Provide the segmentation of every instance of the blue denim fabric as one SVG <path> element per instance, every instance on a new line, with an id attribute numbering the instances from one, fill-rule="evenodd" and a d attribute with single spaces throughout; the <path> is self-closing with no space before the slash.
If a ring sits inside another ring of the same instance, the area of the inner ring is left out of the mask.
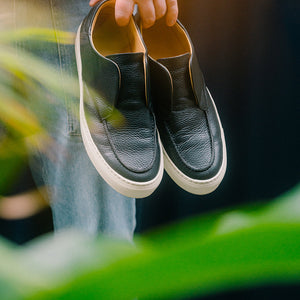
<path id="1" fill-rule="evenodd" d="M 53 99 L 49 101 L 47 97 L 41 99 L 48 108 L 43 112 L 44 124 L 55 141 L 50 152 L 50 157 L 45 155 L 40 150 L 31 160 L 31 167 L 36 180 L 48 186 L 53 213 L 55 230 L 59 230 L 72 227 L 82 230 L 90 234 L 102 233 L 128 239 L 132 238 L 135 226 L 135 199 L 122 196 L 105 183 L 94 168 L 88 157 L 84 148 L 80 134 L 79 122 L 75 115 L 79 107 L 79 98 L 73 97 L 65 93 L 63 99 Z M 16 27 L 23 26 L 22 21 L 28 15 L 30 22 L 29 26 L 42 27 L 46 26 L 58 30 L 70 31 L 75 33 L 82 20 L 89 10 L 88 0 L 11 0 L 11 6 L 13 13 L 13 19 Z M 40 56 L 45 61 L 63 71 L 57 79 L 63 86 L 65 74 L 77 77 L 77 73 L 74 49 L 74 45 L 65 45 L 58 43 L 36 46 L 32 49 L 29 43 L 17 44 L 18 48 L 24 48 L 29 49 Z M 42 16 L 34 15 L 31 10 L 32 4 L 36 7 L 40 7 Z M 59 105 L 57 100 L 63 100 L 64 105 Z"/>

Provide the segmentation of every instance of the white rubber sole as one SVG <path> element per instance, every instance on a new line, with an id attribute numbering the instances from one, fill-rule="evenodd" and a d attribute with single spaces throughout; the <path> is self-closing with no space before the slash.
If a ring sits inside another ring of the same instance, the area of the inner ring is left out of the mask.
<path id="1" fill-rule="evenodd" d="M 170 158 L 163 147 L 164 159 L 164 163 L 165 169 L 168 174 L 173 180 L 175 183 L 185 190 L 193 194 L 199 195 L 203 195 L 208 194 L 214 191 L 220 184 L 223 179 L 226 172 L 227 164 L 227 155 L 225 139 L 224 133 L 218 113 L 214 101 L 208 89 L 208 92 L 213 102 L 213 104 L 217 113 L 218 120 L 221 130 L 221 135 L 223 147 L 223 161 L 220 169 L 218 173 L 213 177 L 209 179 L 205 180 L 196 180 L 189 177 L 180 171 Z"/>
<path id="2" fill-rule="evenodd" d="M 76 58 L 80 90 L 80 127 L 84 146 L 89 157 L 94 166 L 102 178 L 114 189 L 122 195 L 133 198 L 141 198 L 146 197 L 153 193 L 160 183 L 163 176 L 164 167 L 163 162 L 163 153 L 160 141 L 159 141 L 161 156 L 161 160 L 158 174 L 152 180 L 145 182 L 138 182 L 130 180 L 122 176 L 113 169 L 110 166 L 105 160 L 99 151 L 92 138 L 88 126 L 87 121 L 85 117 L 84 106 L 83 92 L 82 69 L 80 46 L 80 31 L 81 25 L 80 25 L 76 35 L 75 48 Z"/>

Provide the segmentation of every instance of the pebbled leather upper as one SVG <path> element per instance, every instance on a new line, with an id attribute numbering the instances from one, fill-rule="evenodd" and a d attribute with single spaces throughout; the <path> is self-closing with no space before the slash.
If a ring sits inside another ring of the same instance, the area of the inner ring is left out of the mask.
<path id="1" fill-rule="evenodd" d="M 127 168 L 135 172 L 144 172 L 150 170 L 154 163 L 157 154 L 155 145 L 157 145 L 154 117 L 146 105 L 145 94 L 145 87 L 144 64 L 143 65 L 144 53 L 139 53 L 135 54 L 129 53 L 109 56 L 110 59 L 116 62 L 120 69 L 121 75 L 121 85 L 116 106 L 117 108 L 125 118 L 125 124 L 119 127 L 115 128 L 109 123 L 107 125 L 108 131 L 108 135 L 121 163 Z"/>
<path id="2" fill-rule="evenodd" d="M 143 182 L 153 179 L 158 173 L 160 162 L 160 150 L 158 142 L 154 115 L 147 105 L 146 73 L 147 57 L 146 53 L 126 53 L 103 56 L 94 49 L 91 39 L 91 27 L 95 16 L 100 6 L 107 1 L 102 1 L 93 8 L 82 24 L 80 38 L 80 48 L 82 64 L 82 75 L 84 82 L 84 101 L 86 117 L 92 138 L 99 151 L 108 164 L 121 175 L 130 180 Z M 110 120 L 111 112 L 116 108 L 123 115 L 124 123 L 116 124 Z"/>
<path id="3" fill-rule="evenodd" d="M 107 1 L 103 0 L 90 10 L 90 11 L 86 18 L 82 22 L 80 34 L 80 48 L 82 64 L 82 77 L 94 91 L 104 99 L 112 107 L 114 106 L 117 100 L 118 93 L 120 85 L 119 78 L 120 80 L 120 74 L 118 66 L 112 61 L 108 59 L 100 54 L 94 49 L 92 44 L 91 29 L 92 23 L 97 11 L 101 5 Z"/>
<path id="4" fill-rule="evenodd" d="M 188 53 L 184 55 L 177 57 L 157 60 L 162 64 L 167 67 L 172 77 L 173 93 L 172 105 L 168 115 L 164 121 L 165 130 L 170 134 L 170 141 L 173 145 L 172 149 L 182 162 L 192 170 L 199 171 L 207 170 L 210 166 L 213 156 L 213 152 L 208 124 L 206 119 L 205 112 L 199 108 L 194 98 L 189 76 L 189 66 L 190 54 Z"/>
<path id="5" fill-rule="evenodd" d="M 154 60 L 150 58 L 151 84 L 152 100 L 154 104 L 154 108 L 161 139 L 165 149 L 171 159 L 183 173 L 191 178 L 199 180 L 203 180 L 211 178 L 218 173 L 222 164 L 223 158 L 221 131 L 215 108 L 207 90 L 202 73 L 198 65 L 196 60 L 191 53 L 187 53 L 180 56 L 165 58 Z"/>

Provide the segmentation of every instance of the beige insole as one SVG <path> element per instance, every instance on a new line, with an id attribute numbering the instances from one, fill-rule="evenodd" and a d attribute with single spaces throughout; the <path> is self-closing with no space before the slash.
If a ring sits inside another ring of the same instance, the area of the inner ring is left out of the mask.
<path id="1" fill-rule="evenodd" d="M 179 25 L 175 24 L 174 26 L 170 27 L 165 24 L 165 18 L 156 21 L 155 25 L 147 29 L 143 29 L 142 33 L 144 41 L 148 50 L 148 54 L 154 59 L 164 58 L 178 56 L 186 53 L 191 51 L 189 43 L 183 31 Z"/>
<path id="2" fill-rule="evenodd" d="M 115 20 L 114 13 L 114 7 L 106 5 L 101 10 L 98 14 L 96 21 L 93 27 L 92 34 L 92 38 L 94 45 L 96 49 L 101 55 L 105 56 L 109 55 L 122 53 L 141 52 L 145 52 L 143 45 L 139 37 L 136 29 L 132 19 L 130 21 L 128 25 L 123 27 L 118 26 Z"/>

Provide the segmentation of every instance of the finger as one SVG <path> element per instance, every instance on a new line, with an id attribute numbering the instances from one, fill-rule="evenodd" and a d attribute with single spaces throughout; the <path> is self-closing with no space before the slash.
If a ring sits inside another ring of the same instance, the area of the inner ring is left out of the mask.
<path id="1" fill-rule="evenodd" d="M 137 1 L 141 18 L 143 23 L 143 27 L 148 28 L 152 26 L 155 22 L 156 18 L 155 12 L 155 8 L 153 2 L 153 0 L 139 0 Z"/>
<path id="2" fill-rule="evenodd" d="M 116 21 L 119 26 L 124 26 L 128 24 L 133 12 L 134 8 L 134 4 L 135 4 L 133 0 L 116 0 L 115 7 L 115 17 Z"/>
<path id="3" fill-rule="evenodd" d="M 94 6 L 96 3 L 100 1 L 101 0 L 90 0 L 89 4 L 90 6 Z"/>
<path id="4" fill-rule="evenodd" d="M 168 26 L 173 26 L 176 22 L 178 15 L 178 5 L 177 0 L 166 0 L 167 4 L 166 22 Z"/>
<path id="5" fill-rule="evenodd" d="M 164 0 L 154 0 L 155 13 L 156 19 L 158 19 L 162 17 L 166 14 L 167 8 L 166 1 Z"/>

